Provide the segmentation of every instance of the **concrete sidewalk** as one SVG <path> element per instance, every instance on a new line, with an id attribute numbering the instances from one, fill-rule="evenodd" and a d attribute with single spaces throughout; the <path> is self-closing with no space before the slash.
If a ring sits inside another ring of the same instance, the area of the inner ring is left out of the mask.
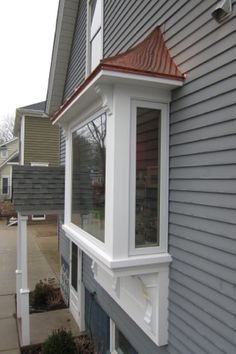
<path id="1" fill-rule="evenodd" d="M 15 281 L 16 259 L 16 227 L 9 229 L 7 228 L 5 220 L 1 220 L 0 223 L 0 354 L 20 354 L 18 335 L 16 322 L 15 293 L 15 287 L 16 279 Z"/>
<path id="2" fill-rule="evenodd" d="M 20 353 L 20 346 L 17 328 L 16 319 L 15 295 L 16 289 L 15 285 L 16 281 L 15 273 L 16 267 L 16 244 L 17 226 L 8 227 L 5 221 L 0 220 L 0 354 L 16 354 Z M 30 225 L 27 227 L 28 241 L 28 269 L 29 289 L 33 290 L 37 282 L 42 279 L 55 278 L 59 283 L 59 261 L 57 247 L 57 234 L 56 225 L 48 224 L 49 225 L 42 224 L 40 225 Z M 71 330 L 74 335 L 78 334 L 79 330 L 71 314 L 68 309 L 66 309 L 37 314 L 30 315 L 31 343 L 33 344 L 40 343 L 46 339 L 53 329 L 61 328 L 62 327 Z"/>

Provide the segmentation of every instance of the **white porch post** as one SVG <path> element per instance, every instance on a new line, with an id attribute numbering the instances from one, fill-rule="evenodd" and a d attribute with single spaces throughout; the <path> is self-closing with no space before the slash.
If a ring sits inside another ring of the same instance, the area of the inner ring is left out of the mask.
<path id="1" fill-rule="evenodd" d="M 17 317 L 18 319 L 21 318 L 21 305 L 20 290 L 22 286 L 22 274 L 21 255 L 21 238 L 20 234 L 21 232 L 20 228 L 21 224 L 20 219 L 20 215 L 18 212 L 18 217 L 17 236 L 17 268 L 15 272 L 16 274 L 16 290 L 17 302 L 16 301 L 17 308 Z"/>
<path id="2" fill-rule="evenodd" d="M 30 332 L 29 309 L 29 299 L 28 278 L 27 255 L 27 222 L 28 218 L 27 216 L 23 216 L 18 212 L 18 219 L 20 234 L 20 254 L 22 277 L 20 292 L 21 306 L 20 304 L 21 314 L 21 325 L 22 341 L 22 345 L 30 345 Z"/>

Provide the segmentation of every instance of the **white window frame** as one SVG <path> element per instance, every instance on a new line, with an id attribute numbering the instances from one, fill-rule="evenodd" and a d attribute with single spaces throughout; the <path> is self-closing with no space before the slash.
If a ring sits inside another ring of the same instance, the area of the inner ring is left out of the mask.
<path id="1" fill-rule="evenodd" d="M 35 221 L 41 221 L 46 220 L 46 215 L 44 214 L 32 214 L 32 220 Z M 36 216 L 38 215 L 44 215 L 42 216 Z"/>
<path id="2" fill-rule="evenodd" d="M 121 349 L 119 352 L 116 350 L 116 325 L 114 321 L 110 318 L 110 353 L 113 354 L 119 354 L 121 353 Z M 127 337 L 126 340 L 128 341 Z M 118 330 L 121 332 L 119 329 Z"/>
<path id="3" fill-rule="evenodd" d="M 69 181 L 71 182 L 67 188 L 69 192 L 69 198 L 66 198 L 65 203 L 67 212 L 69 214 L 65 213 L 65 223 L 68 223 L 70 225 L 71 229 L 78 233 L 81 236 L 90 241 L 95 245 L 99 247 L 100 249 L 105 250 L 106 237 L 106 184 L 105 187 L 105 199 L 104 222 L 104 243 L 78 226 L 71 221 L 72 205 L 72 188 L 73 182 L 72 184 L 73 172 L 73 161 L 72 157 L 73 151 L 73 138 L 72 140 L 73 133 L 101 115 L 106 114 L 103 108 L 97 111 L 97 112 L 87 116 L 82 116 L 81 119 L 77 120 L 71 128 L 70 131 L 70 137 L 68 153 L 69 159 L 69 164 L 67 170 L 70 174 Z M 106 165 L 106 171 L 107 169 L 107 163 Z"/>
<path id="4" fill-rule="evenodd" d="M 5 176 L 3 175 L 1 179 L 2 184 L 1 187 L 1 194 L 5 196 L 9 195 L 10 193 L 9 186 L 10 188 L 9 181 L 10 180 L 9 176 Z M 3 179 L 7 179 L 8 183 L 7 181 L 7 193 L 3 193 Z"/>
<path id="5" fill-rule="evenodd" d="M 168 181 L 169 177 L 168 174 L 169 166 L 168 162 L 169 158 L 169 120 L 168 107 L 166 104 L 142 100 L 133 100 L 131 103 L 131 135 L 130 142 L 131 140 L 130 157 L 130 234 L 129 255 L 140 255 L 167 252 L 168 244 Z M 147 108 L 159 110 L 161 111 L 161 141 L 160 145 L 161 149 L 160 158 L 160 184 L 159 191 L 160 195 L 159 202 L 159 246 L 142 247 L 136 248 L 135 245 L 135 213 L 136 191 L 136 135 L 137 109 L 138 107 L 143 108 Z"/>
<path id="6" fill-rule="evenodd" d="M 91 4 L 93 0 L 88 0 L 87 3 L 87 25 L 86 44 L 86 75 L 88 76 L 95 68 L 92 69 L 91 66 L 91 20 Z M 104 24 L 104 0 L 101 0 L 101 58 L 99 59 L 102 59 L 103 55 L 103 44 Z"/>
<path id="7" fill-rule="evenodd" d="M 31 162 L 30 164 L 31 166 L 48 167 L 49 165 L 49 163 L 47 162 Z"/>

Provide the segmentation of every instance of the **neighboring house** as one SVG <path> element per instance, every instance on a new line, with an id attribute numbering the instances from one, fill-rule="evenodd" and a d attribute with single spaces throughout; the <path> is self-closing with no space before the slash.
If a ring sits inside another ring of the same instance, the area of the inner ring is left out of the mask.
<path id="1" fill-rule="evenodd" d="M 12 175 L 12 164 L 18 164 L 18 138 L 14 138 L 9 141 L 1 145 L 0 146 L 0 200 L 10 200 L 11 198 Z"/>
<path id="2" fill-rule="evenodd" d="M 55 167 L 59 165 L 59 128 L 56 126 L 52 126 L 48 117 L 45 113 L 45 102 L 41 102 L 16 109 L 16 114 L 14 128 L 14 134 L 19 137 L 19 159 L 20 165 L 29 166 L 44 166 Z M 48 219 L 45 214 L 38 214 L 36 215 L 32 215 L 32 220 L 37 221 Z M 52 218 L 50 215 L 48 218 Z"/>
<path id="3" fill-rule="evenodd" d="M 236 223 L 235 219 L 236 205 L 236 107 L 235 103 L 236 91 L 236 33 L 235 29 L 236 1 L 170 0 L 125 1 L 105 0 L 60 0 L 46 103 L 46 112 L 51 118 L 53 124 L 61 126 L 60 161 L 65 167 L 65 202 L 64 219 L 60 221 L 61 284 L 64 296 L 69 298 L 70 309 L 82 330 L 87 328 L 97 341 L 99 353 L 180 354 L 234 354 L 236 349 L 235 323 L 236 263 Z"/>

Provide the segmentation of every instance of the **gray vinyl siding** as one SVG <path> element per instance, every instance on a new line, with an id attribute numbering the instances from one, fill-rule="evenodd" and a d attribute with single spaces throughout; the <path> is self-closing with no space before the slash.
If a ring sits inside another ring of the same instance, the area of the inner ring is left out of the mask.
<path id="1" fill-rule="evenodd" d="M 235 322 L 236 309 L 235 305 L 236 283 L 235 271 L 236 267 L 236 246 L 235 242 L 236 220 L 236 114 L 235 108 L 236 86 L 235 75 L 236 71 L 235 50 L 236 39 L 235 22 L 235 1 L 234 3 L 234 15 L 223 24 L 219 25 L 209 17 L 210 11 L 197 13 L 196 19 L 183 17 L 173 28 L 166 28 L 165 35 L 171 52 L 181 69 L 187 71 L 187 80 L 183 88 L 173 91 L 170 121 L 170 160 L 169 251 L 173 258 L 170 275 L 169 336 L 168 352 L 185 354 L 194 353 L 221 353 L 234 354 L 236 349 Z M 199 2 L 196 10 L 202 8 L 204 2 Z"/>
<path id="2" fill-rule="evenodd" d="M 87 290 L 91 293 L 96 293 L 95 300 L 115 323 L 129 341 L 133 347 L 137 350 L 139 354 L 167 354 L 167 347 L 157 348 L 153 341 L 147 337 L 144 333 L 132 320 L 120 307 L 106 292 L 95 280 L 91 269 L 92 261 L 84 252 L 83 254 L 83 282 Z"/>
<path id="3" fill-rule="evenodd" d="M 63 297 L 66 304 L 69 305 L 70 288 L 69 284 L 70 280 L 69 278 L 70 276 L 70 241 L 66 236 L 64 230 L 62 229 L 62 225 L 64 222 L 64 217 L 65 216 L 61 215 L 58 218 L 58 237 L 59 243 L 60 265 L 60 286 Z"/>
<path id="4" fill-rule="evenodd" d="M 87 0 L 80 0 L 79 2 L 77 20 L 74 33 L 74 37 L 73 39 L 70 59 L 68 68 L 67 77 L 64 90 L 64 100 L 72 94 L 75 88 L 79 86 L 83 82 L 85 78 L 86 64 L 86 30 L 87 8 Z"/>
<path id="5" fill-rule="evenodd" d="M 58 224 L 59 240 L 59 246 L 60 254 L 68 264 L 69 266 L 70 252 L 70 241 L 66 236 L 64 231 L 62 228 L 62 224 L 64 223 L 64 219 L 61 215 L 58 219 Z"/>
<path id="6" fill-rule="evenodd" d="M 63 95 L 69 60 L 76 18 L 78 6 L 78 0 L 60 0 L 59 5 L 57 17 L 57 31 L 55 34 L 52 57 L 48 87 L 46 108 L 46 112 L 50 115 L 57 111 L 62 103 L 63 99 Z M 63 22 L 61 21 L 63 16 Z"/>
<path id="7" fill-rule="evenodd" d="M 170 354 L 179 354 L 222 353 L 233 354 L 236 350 L 235 320 L 236 310 L 235 302 L 236 286 L 236 246 L 235 242 L 236 226 L 236 70 L 236 54 L 235 1 L 233 1 L 233 15 L 224 23 L 220 25 L 211 18 L 211 12 L 216 4 L 216 0 L 200 1 L 151 1 L 144 2 L 132 0 L 128 1 L 105 1 L 104 56 L 114 55 L 126 50 L 142 38 L 155 26 L 160 25 L 170 52 L 183 72 L 187 72 L 187 79 L 182 89 L 173 90 L 170 120 L 170 164 L 169 251 L 173 258 L 170 275 L 169 310 L 169 341 L 168 350 Z"/>

